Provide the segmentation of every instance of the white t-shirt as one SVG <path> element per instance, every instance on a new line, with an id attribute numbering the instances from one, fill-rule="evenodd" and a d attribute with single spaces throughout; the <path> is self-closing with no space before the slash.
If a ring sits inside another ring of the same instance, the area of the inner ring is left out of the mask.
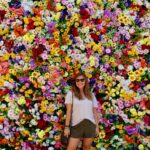
<path id="1" fill-rule="evenodd" d="M 98 106 L 96 98 L 94 94 L 92 92 L 93 99 L 91 100 L 86 99 L 88 98 L 81 100 L 80 100 L 76 97 L 75 97 L 73 93 L 73 106 L 71 125 L 74 126 L 83 120 L 83 119 L 87 119 L 91 121 L 95 124 L 95 121 L 93 111 L 93 107 L 96 107 L 97 109 Z M 65 104 L 72 104 L 72 93 L 70 90 L 65 97 Z"/>

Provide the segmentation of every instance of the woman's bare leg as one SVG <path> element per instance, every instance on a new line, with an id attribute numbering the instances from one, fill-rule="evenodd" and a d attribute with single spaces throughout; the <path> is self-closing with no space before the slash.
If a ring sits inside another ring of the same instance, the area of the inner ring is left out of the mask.
<path id="1" fill-rule="evenodd" d="M 67 145 L 67 150 L 76 150 L 80 141 L 80 138 L 74 138 L 70 137 L 68 147 Z"/>
<path id="2" fill-rule="evenodd" d="M 91 144 L 92 146 L 93 139 L 94 138 L 83 138 L 83 150 L 90 150 Z"/>

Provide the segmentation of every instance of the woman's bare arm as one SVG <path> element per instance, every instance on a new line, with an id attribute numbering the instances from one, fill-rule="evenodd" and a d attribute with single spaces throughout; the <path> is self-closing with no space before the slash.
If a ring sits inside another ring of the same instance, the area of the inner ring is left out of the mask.
<path id="1" fill-rule="evenodd" d="M 66 114 L 65 126 L 70 126 L 71 115 L 72 111 L 72 104 L 66 104 L 67 111 Z"/>

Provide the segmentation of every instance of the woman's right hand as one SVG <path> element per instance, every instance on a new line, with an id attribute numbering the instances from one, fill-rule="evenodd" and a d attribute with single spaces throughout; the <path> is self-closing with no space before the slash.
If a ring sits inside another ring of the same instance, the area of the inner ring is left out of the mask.
<path id="1" fill-rule="evenodd" d="M 68 137 L 70 134 L 70 128 L 68 127 L 66 128 L 65 126 L 64 132 L 64 136 Z"/>

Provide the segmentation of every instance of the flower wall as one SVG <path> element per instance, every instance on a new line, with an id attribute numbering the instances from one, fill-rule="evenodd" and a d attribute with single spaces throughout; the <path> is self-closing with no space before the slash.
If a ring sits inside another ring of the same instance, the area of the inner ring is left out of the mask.
<path id="1" fill-rule="evenodd" d="M 71 82 L 70 78 L 73 78 L 75 74 L 82 71 L 88 76 L 91 87 L 97 98 L 99 106 L 100 122 L 99 124 L 100 132 L 98 137 L 94 139 L 93 145 L 93 149 L 122 150 L 148 150 L 150 146 L 150 73 L 150 11 L 148 1 L 146 4 L 139 0 L 57 0 L 1 0 L 0 3 L 0 98 L 0 148 L 20 150 L 53 150 L 65 149 L 60 141 L 60 134 L 63 129 L 63 125 L 65 118 L 64 95 L 68 92 Z"/>

